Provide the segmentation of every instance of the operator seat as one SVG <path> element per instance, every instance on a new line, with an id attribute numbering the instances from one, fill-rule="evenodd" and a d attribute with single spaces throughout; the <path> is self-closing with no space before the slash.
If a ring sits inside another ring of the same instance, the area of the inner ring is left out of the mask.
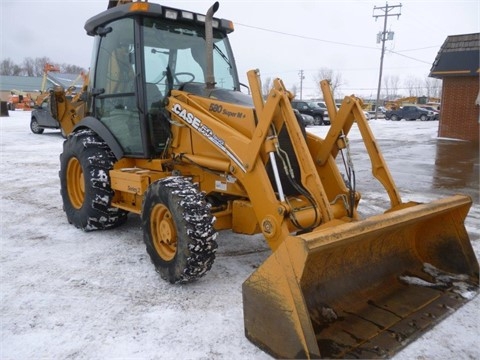
<path id="1" fill-rule="evenodd" d="M 149 125 L 151 129 L 150 136 L 151 134 L 151 141 L 154 147 L 154 151 L 158 153 L 163 151 L 170 136 L 170 124 L 162 108 L 163 96 L 157 85 L 153 83 L 146 83 L 146 93 L 148 112 Z"/>
<path id="2" fill-rule="evenodd" d="M 159 89 L 157 85 L 153 83 L 146 83 L 146 94 L 147 100 L 148 112 L 152 112 L 152 108 L 158 110 L 161 106 L 161 101 L 163 100 L 163 96 Z"/>

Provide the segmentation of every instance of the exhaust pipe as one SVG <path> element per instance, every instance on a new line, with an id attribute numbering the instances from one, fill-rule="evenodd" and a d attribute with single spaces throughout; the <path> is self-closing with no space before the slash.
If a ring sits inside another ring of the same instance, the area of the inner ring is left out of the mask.
<path id="1" fill-rule="evenodd" d="M 218 10 L 219 6 L 219 2 L 215 2 L 208 10 L 206 15 L 205 24 L 205 30 L 206 52 L 206 64 L 207 68 L 206 79 L 206 88 L 211 89 L 215 88 L 216 81 L 215 83 L 213 60 L 213 17 L 214 13 Z"/>

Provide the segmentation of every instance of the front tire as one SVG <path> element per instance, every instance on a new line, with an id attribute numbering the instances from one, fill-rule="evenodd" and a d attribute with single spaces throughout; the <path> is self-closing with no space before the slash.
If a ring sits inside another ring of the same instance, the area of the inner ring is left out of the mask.
<path id="1" fill-rule="evenodd" d="M 185 283 L 190 282 L 205 275 L 207 271 L 211 269 L 215 258 L 215 253 L 217 246 L 216 240 L 217 233 L 213 226 L 214 218 L 211 214 L 210 206 L 205 200 L 205 195 L 196 188 L 187 178 L 177 176 L 165 178 L 150 185 L 145 195 L 142 210 L 142 226 L 146 248 L 152 262 L 162 278 L 172 283 Z"/>
<path id="2" fill-rule="evenodd" d="M 63 144 L 63 152 L 60 156 L 60 169 L 59 173 L 64 210 L 70 223 L 85 231 L 109 229 L 125 223 L 128 212 L 110 205 L 115 192 L 111 189 L 109 172 L 113 167 L 115 157 L 106 143 L 96 134 L 90 130 L 81 130 L 68 137 Z"/>
<path id="3" fill-rule="evenodd" d="M 314 117 L 314 124 L 317 125 L 323 125 L 323 118 L 321 116 L 317 115 L 315 116 Z"/>
<path id="4" fill-rule="evenodd" d="M 40 126 L 36 118 L 32 116 L 30 124 L 30 128 L 32 132 L 32 133 L 37 134 L 42 134 L 44 131 L 44 129 L 40 127 Z"/>

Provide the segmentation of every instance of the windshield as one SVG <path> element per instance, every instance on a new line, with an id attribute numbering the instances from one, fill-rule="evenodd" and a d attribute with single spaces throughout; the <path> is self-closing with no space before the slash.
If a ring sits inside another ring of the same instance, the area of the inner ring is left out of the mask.
<path id="1" fill-rule="evenodd" d="M 321 107 L 316 103 L 314 102 L 309 102 L 308 105 L 311 109 L 316 109 Z"/>
<path id="2" fill-rule="evenodd" d="M 147 83 L 156 85 L 164 95 L 168 92 L 169 86 L 177 88 L 188 82 L 205 83 L 207 66 L 206 62 L 205 41 L 205 32 L 203 28 L 176 22 L 170 22 L 164 19 L 151 19 L 145 19 L 143 27 L 144 39 L 145 78 Z M 216 82 L 216 87 L 232 90 L 236 90 L 237 79 L 232 65 L 230 47 L 226 35 L 218 31 L 214 31 L 214 44 L 213 48 L 214 74 Z"/>

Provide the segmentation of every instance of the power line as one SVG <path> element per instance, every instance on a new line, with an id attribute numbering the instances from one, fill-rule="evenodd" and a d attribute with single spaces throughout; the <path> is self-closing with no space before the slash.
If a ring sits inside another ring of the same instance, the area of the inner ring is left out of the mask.
<path id="1" fill-rule="evenodd" d="M 370 46 L 354 44 L 343 42 L 327 40 L 313 37 L 296 34 L 280 31 L 264 28 L 235 22 L 235 25 L 243 26 L 244 27 L 263 31 L 302 39 L 321 42 L 337 45 L 368 49 L 373 50 L 378 50 L 378 48 Z M 434 45 L 436 46 L 431 46 L 419 48 L 402 50 L 396 51 L 386 49 L 390 53 L 408 58 L 412 60 L 428 64 L 432 64 L 429 62 L 411 57 L 401 54 L 403 52 L 415 51 L 433 48 L 439 48 L 441 45 Z M 391 15 L 399 16 L 402 14 L 392 14 Z M 395 6 L 389 6 L 392 7 L 402 6 L 401 5 L 397 5 Z M 388 36 L 388 34 L 384 34 L 383 36 Z M 381 9 L 376 7 L 374 8 Z"/>
<path id="2" fill-rule="evenodd" d="M 433 63 L 429 62 L 418 59 L 402 54 L 401 54 L 398 52 L 396 52 L 392 50 L 386 50 L 390 53 L 396 54 L 396 55 L 400 56 L 413 60 L 427 64 L 431 64 Z"/>
<path id="3" fill-rule="evenodd" d="M 239 25 L 245 27 L 255 29 L 287 36 L 299 38 L 307 40 L 311 40 L 321 42 L 333 44 L 353 47 L 369 49 L 378 50 L 376 47 L 367 46 L 348 43 L 328 40 L 312 37 L 295 34 L 274 30 L 244 24 L 238 23 L 236 21 L 235 25 Z"/>
<path id="4" fill-rule="evenodd" d="M 419 48 L 410 49 L 402 50 L 398 50 L 398 52 L 406 52 L 422 50 L 434 48 L 440 48 L 441 45 L 433 45 L 435 46 L 430 46 Z"/>

